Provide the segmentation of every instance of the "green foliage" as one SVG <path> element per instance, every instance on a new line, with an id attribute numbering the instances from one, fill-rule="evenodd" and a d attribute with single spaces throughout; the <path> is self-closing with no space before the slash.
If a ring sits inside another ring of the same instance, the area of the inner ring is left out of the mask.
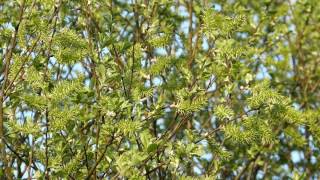
<path id="1" fill-rule="evenodd" d="M 225 119 L 225 118 L 230 119 L 234 116 L 234 113 L 232 109 L 228 107 L 222 106 L 224 105 L 220 105 L 216 107 L 214 111 L 215 111 L 215 114 L 218 118 Z"/>
<path id="2" fill-rule="evenodd" d="M 318 179 L 320 173 L 319 148 L 320 139 L 319 114 L 320 70 L 319 66 L 320 38 L 319 28 L 320 0 L 274 1 L 225 0 L 173 1 L 166 0 L 104 1 L 26 0 L 0 2 L 0 105 L 0 179 L 184 179 Z"/>
<path id="3" fill-rule="evenodd" d="M 75 81 L 64 81 L 58 82 L 58 83 L 53 89 L 49 96 L 50 100 L 53 102 L 59 102 L 63 100 L 72 95 L 72 93 L 73 93 L 80 90 L 81 86 L 81 81 L 79 80 Z"/>
<path id="4" fill-rule="evenodd" d="M 216 12 L 212 9 L 208 9 L 204 14 L 203 18 L 204 24 L 204 33 L 210 38 L 215 39 L 219 37 L 230 37 L 232 33 L 236 32 L 237 31 L 241 31 L 241 27 L 245 24 L 245 15 L 237 15 L 234 17 L 227 16 L 221 13 L 217 12 Z"/>
<path id="5" fill-rule="evenodd" d="M 87 53 L 88 46 L 85 40 L 84 40 L 78 35 L 77 35 L 75 31 L 64 29 L 62 29 L 61 32 L 57 33 L 57 34 L 52 41 L 53 41 L 53 47 L 54 53 L 56 58 L 59 63 L 70 64 L 80 61 L 88 52 Z"/>

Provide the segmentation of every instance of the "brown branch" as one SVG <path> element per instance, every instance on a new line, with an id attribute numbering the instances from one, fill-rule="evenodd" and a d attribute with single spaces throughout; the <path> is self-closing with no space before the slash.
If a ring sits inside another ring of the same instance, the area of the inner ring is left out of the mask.
<path id="1" fill-rule="evenodd" d="M 16 157 L 27 165 L 29 164 L 27 160 L 26 160 L 20 155 L 19 154 L 14 148 L 10 146 L 8 142 L 7 142 L 5 138 L 3 140 L 5 146 L 7 146 L 10 151 L 14 154 L 15 154 Z M 38 170 L 37 166 L 33 165 L 35 166 L 31 166 L 31 168 L 35 169 L 33 170 Z"/>
<path id="2" fill-rule="evenodd" d="M 159 164 L 159 165 L 145 173 L 143 176 L 147 176 L 151 174 L 153 172 L 160 168 L 164 165 L 167 164 L 163 162 Z"/>
<path id="3" fill-rule="evenodd" d="M 103 152 L 102 153 L 97 160 L 94 165 L 90 170 L 88 173 L 87 177 L 84 179 L 89 180 L 94 173 L 95 173 L 96 169 L 96 168 L 100 163 L 104 157 L 106 152 L 107 152 L 108 147 L 112 144 L 115 138 L 114 133 L 111 137 L 111 138 L 107 144 L 106 145 Z"/>
<path id="4" fill-rule="evenodd" d="M 11 173 L 7 165 L 7 160 L 5 148 L 4 143 L 4 121 L 3 104 L 5 97 L 5 93 L 4 93 L 8 80 L 9 68 L 11 61 L 12 55 L 16 45 L 18 31 L 21 23 L 23 19 L 24 10 L 25 6 L 25 0 L 23 0 L 19 10 L 19 17 L 18 24 L 16 25 L 14 33 L 5 55 L 4 60 L 4 68 L 5 66 L 4 73 L 4 79 L 0 92 L 0 147 L 1 159 L 3 160 L 3 164 L 5 171 L 5 172 L 8 176 L 8 179 L 11 179 L 10 175 Z"/>
<path id="5" fill-rule="evenodd" d="M 189 52 L 189 57 L 188 64 L 190 68 L 193 60 L 192 56 L 193 52 L 192 39 L 193 41 L 193 27 L 192 29 L 193 21 L 193 0 L 190 0 L 190 1 L 186 3 L 188 7 L 189 18 L 188 21 L 189 24 L 188 35 Z"/>
<path id="6" fill-rule="evenodd" d="M 256 161 L 256 159 L 260 156 L 260 152 L 259 152 L 254 156 L 255 157 L 249 160 L 249 161 L 245 166 L 239 173 L 235 178 L 235 180 L 239 180 L 241 177 L 247 170 L 251 164 L 252 163 L 255 161 Z"/>
<path id="7" fill-rule="evenodd" d="M 11 93 L 9 91 L 11 87 L 14 87 L 13 84 L 14 86 L 14 83 L 18 76 L 21 72 L 22 71 L 25 64 L 26 64 L 27 60 L 31 55 L 32 52 L 35 48 L 41 37 L 40 35 L 29 50 L 28 49 L 27 55 L 23 60 L 23 61 L 18 71 L 15 75 L 11 82 L 10 83 L 7 87 L 4 92 L 4 95 L 8 95 L 6 94 Z M 23 75 L 22 73 L 20 77 Z"/>
<path id="8" fill-rule="evenodd" d="M 54 7 L 54 11 L 52 16 L 49 20 L 49 25 L 53 20 L 53 29 L 49 42 L 47 54 L 47 60 L 46 69 L 44 75 L 44 80 L 47 80 L 48 76 L 47 78 L 48 65 L 51 54 L 51 48 L 54 36 L 55 36 L 57 30 L 56 28 L 58 19 L 58 15 L 62 1 L 60 0 L 59 0 L 58 4 Z M 45 136 L 45 179 L 47 180 L 51 179 L 49 177 L 49 167 L 48 169 L 49 161 L 48 143 L 49 121 L 49 113 L 48 108 L 46 108 L 45 112 L 45 116 L 46 124 L 45 122 L 46 127 Z"/>

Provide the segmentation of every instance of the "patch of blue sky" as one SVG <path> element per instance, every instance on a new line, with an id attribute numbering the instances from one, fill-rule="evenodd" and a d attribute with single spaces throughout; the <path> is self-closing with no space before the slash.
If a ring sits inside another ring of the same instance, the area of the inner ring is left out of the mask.
<path id="1" fill-rule="evenodd" d="M 267 79 L 271 79 L 271 77 L 269 73 L 268 72 L 267 68 L 265 66 L 261 65 L 260 64 L 258 71 L 257 76 L 256 74 L 256 79 L 258 80 Z"/>
<path id="2" fill-rule="evenodd" d="M 101 56 L 104 57 L 111 52 L 109 50 L 107 47 L 103 47 L 105 48 L 102 48 L 101 52 Z"/>
<path id="3" fill-rule="evenodd" d="M 212 128 L 217 128 L 216 124 L 217 118 L 216 116 L 211 116 L 210 120 L 212 125 L 213 125 Z"/>
<path id="4" fill-rule="evenodd" d="M 204 37 L 202 43 L 202 47 L 205 51 L 209 50 L 209 46 L 207 38 Z"/>
<path id="5" fill-rule="evenodd" d="M 154 77 L 152 81 L 154 86 L 160 86 L 163 82 L 162 78 L 158 77 Z"/>
<path id="6" fill-rule="evenodd" d="M 204 160 L 211 161 L 213 158 L 213 154 L 211 153 L 206 153 L 200 157 L 202 158 L 200 159 L 206 159 Z"/>
<path id="7" fill-rule="evenodd" d="M 193 170 L 197 175 L 201 175 L 202 173 L 201 169 L 199 167 L 195 166 L 194 165 Z M 198 165 L 200 165 L 199 163 Z"/>
<path id="8" fill-rule="evenodd" d="M 186 7 L 184 6 L 180 6 L 178 7 L 178 11 L 180 15 L 180 16 L 187 17 L 189 16 L 189 14 Z"/>
<path id="9" fill-rule="evenodd" d="M 162 48 L 157 48 L 155 49 L 155 53 L 159 56 L 166 56 L 167 54 L 167 52 L 165 48 L 161 47 Z"/>
<path id="10" fill-rule="evenodd" d="M 259 23 L 260 19 L 259 15 L 255 14 L 257 15 L 253 15 L 252 19 L 253 17 L 253 23 L 257 26 Z"/>
<path id="11" fill-rule="evenodd" d="M 298 163 L 302 160 L 304 159 L 304 155 L 303 152 L 296 150 L 295 150 L 290 153 L 291 157 L 291 159 L 293 162 L 294 163 Z"/>
<path id="12" fill-rule="evenodd" d="M 211 77 L 205 82 L 207 89 L 208 92 L 211 92 L 216 90 L 216 83 L 214 82 L 215 78 L 214 74 L 213 76 L 212 74 Z"/>
<path id="13" fill-rule="evenodd" d="M 220 4 L 216 3 L 214 3 L 213 6 L 214 10 L 218 11 L 219 13 L 222 9 L 222 6 Z"/>
<path id="14" fill-rule="evenodd" d="M 194 121 L 192 122 L 194 125 L 195 130 L 200 131 L 201 129 L 201 123 L 200 125 L 199 121 Z"/>
<path id="15" fill-rule="evenodd" d="M 160 130 L 165 130 L 166 126 L 165 128 L 164 119 L 162 118 L 158 119 L 157 119 L 156 123 Z M 161 134 L 160 134 L 157 136 L 161 136 Z"/>

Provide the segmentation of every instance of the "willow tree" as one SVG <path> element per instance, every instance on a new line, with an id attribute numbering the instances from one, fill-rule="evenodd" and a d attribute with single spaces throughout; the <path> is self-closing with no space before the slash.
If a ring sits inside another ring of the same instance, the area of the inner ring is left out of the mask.
<path id="1" fill-rule="evenodd" d="M 316 0 L 198 0 L 72 0 L 5 0 L 0 2 L 0 74 L 0 147 L 1 151 L 0 160 L 2 179 L 159 179 L 280 179 L 285 178 L 300 179 L 318 179 L 320 174 L 319 147 L 320 129 L 319 125 L 320 55 L 320 1 Z"/>

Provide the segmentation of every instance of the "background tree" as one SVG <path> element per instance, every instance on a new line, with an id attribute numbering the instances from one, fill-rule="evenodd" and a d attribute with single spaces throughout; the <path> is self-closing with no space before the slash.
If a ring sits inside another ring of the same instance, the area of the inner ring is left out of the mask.
<path id="1" fill-rule="evenodd" d="M 0 132 L 1 166 L 0 177 L 8 179 L 32 178 L 47 179 L 202 179 L 280 179 L 284 178 L 301 179 L 319 179 L 319 141 L 320 135 L 319 120 L 320 50 L 320 1 L 316 0 L 198 0 L 70 0 L 5 0 L 0 2 L 0 73 Z"/>

